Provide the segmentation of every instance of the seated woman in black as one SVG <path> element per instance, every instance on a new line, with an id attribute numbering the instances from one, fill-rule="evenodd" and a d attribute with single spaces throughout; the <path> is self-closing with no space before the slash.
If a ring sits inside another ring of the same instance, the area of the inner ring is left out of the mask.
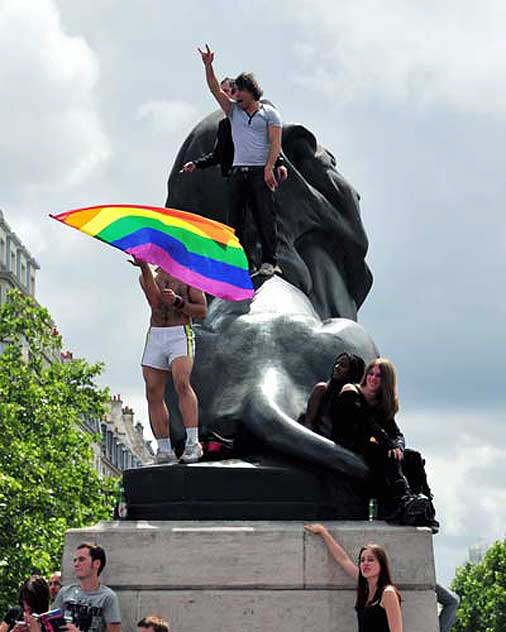
<path id="1" fill-rule="evenodd" d="M 388 359 L 379 358 L 372 361 L 367 367 L 362 381 L 358 384 L 349 383 L 343 387 L 338 402 L 332 438 L 335 442 L 363 455 L 372 472 L 372 480 L 379 483 L 379 495 L 383 496 L 391 502 L 391 518 L 396 519 L 414 496 L 402 469 L 402 464 L 405 446 L 404 437 L 396 423 L 394 418 L 399 409 L 395 370 L 393 365 Z"/>
<path id="2" fill-rule="evenodd" d="M 331 438 L 334 433 L 333 426 L 338 398 L 343 387 L 347 383 L 360 381 L 364 375 L 365 363 L 359 356 L 343 352 L 336 357 L 329 380 L 325 382 L 319 382 L 313 388 L 309 398 L 304 421 L 304 425 L 315 432 L 327 438 Z"/>

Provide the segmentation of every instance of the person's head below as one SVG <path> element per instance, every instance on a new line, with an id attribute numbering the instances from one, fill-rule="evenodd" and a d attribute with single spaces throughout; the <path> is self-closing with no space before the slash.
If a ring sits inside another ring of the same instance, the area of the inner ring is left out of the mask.
<path id="1" fill-rule="evenodd" d="M 366 369 L 362 380 L 360 384 L 363 387 L 367 387 L 369 391 L 375 393 L 378 408 L 385 418 L 393 418 L 399 409 L 399 399 L 397 389 L 397 382 L 395 368 L 391 361 L 385 358 L 377 358 L 369 363 Z"/>
<path id="2" fill-rule="evenodd" d="M 76 578 L 80 581 L 98 578 L 106 564 L 106 557 L 104 549 L 100 546 L 94 543 L 84 542 L 77 547 L 73 561 L 74 570 Z"/>
<path id="3" fill-rule="evenodd" d="M 236 77 L 234 81 L 235 91 L 233 96 L 240 108 L 246 109 L 256 102 L 260 100 L 263 95 L 263 92 L 253 73 L 242 73 Z"/>
<path id="4" fill-rule="evenodd" d="M 62 586 L 61 579 L 61 571 L 55 571 L 50 575 L 48 584 L 49 584 L 50 597 L 52 601 L 53 601 L 58 593 Z"/>
<path id="5" fill-rule="evenodd" d="M 344 383 L 360 383 L 363 377 L 365 369 L 365 362 L 359 356 L 345 352 L 341 352 L 336 358 L 333 365 L 330 378 L 330 382 L 336 382 L 344 385 Z"/>
<path id="6" fill-rule="evenodd" d="M 33 575 L 21 585 L 19 596 L 19 603 L 25 613 L 30 614 L 34 613 L 39 614 L 47 612 L 49 609 L 50 596 L 48 583 L 44 578 L 38 575 Z"/>
<path id="7" fill-rule="evenodd" d="M 155 615 L 149 615 L 140 620 L 137 625 L 138 629 L 138 632 L 170 632 L 170 628 L 168 622 L 160 617 Z"/>
<path id="8" fill-rule="evenodd" d="M 234 79 L 227 76 L 221 81 L 220 86 L 221 90 L 230 98 L 234 98 L 236 89 L 235 83 Z"/>
<path id="9" fill-rule="evenodd" d="M 364 608 L 368 602 L 373 603 L 381 599 L 384 588 L 390 585 L 394 586 L 400 601 L 400 594 L 392 581 L 392 577 L 388 558 L 384 548 L 376 544 L 368 544 L 361 548 L 359 554 L 358 562 L 359 572 L 357 590 L 357 597 L 355 606 L 358 610 Z M 369 595 L 369 581 L 376 585 L 376 591 L 374 595 Z"/>

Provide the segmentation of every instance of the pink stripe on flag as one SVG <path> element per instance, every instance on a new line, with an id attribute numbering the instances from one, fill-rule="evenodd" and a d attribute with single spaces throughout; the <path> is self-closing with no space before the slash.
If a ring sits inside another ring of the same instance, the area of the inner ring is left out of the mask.
<path id="1" fill-rule="evenodd" d="M 254 289 L 246 289 L 221 281 L 214 280 L 192 271 L 181 265 L 168 255 L 166 251 L 153 244 L 144 244 L 128 249 L 128 252 L 138 258 L 159 266 L 176 278 L 191 286 L 220 298 L 227 300 L 236 301 L 248 299 L 254 297 Z"/>

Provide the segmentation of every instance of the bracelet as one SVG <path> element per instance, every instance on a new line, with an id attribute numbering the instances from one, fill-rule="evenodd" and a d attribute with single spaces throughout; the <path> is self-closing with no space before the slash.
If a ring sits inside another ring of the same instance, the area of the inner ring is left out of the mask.
<path id="1" fill-rule="evenodd" d="M 175 298 L 173 305 L 174 305 L 175 309 L 180 310 L 181 310 L 185 307 L 186 303 L 183 297 L 176 295 Z"/>

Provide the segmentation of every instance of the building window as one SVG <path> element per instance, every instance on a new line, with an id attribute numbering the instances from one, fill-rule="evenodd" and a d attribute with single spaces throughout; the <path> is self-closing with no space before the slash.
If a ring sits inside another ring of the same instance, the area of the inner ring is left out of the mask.
<path id="1" fill-rule="evenodd" d="M 27 274 L 26 267 L 22 262 L 21 267 L 20 279 L 23 284 L 23 285 L 27 285 Z"/>
<path id="2" fill-rule="evenodd" d="M 109 429 L 107 432 L 106 450 L 106 454 L 109 459 L 112 460 L 113 444 L 113 435 L 112 433 Z"/>
<path id="3" fill-rule="evenodd" d="M 5 264 L 6 254 L 5 241 L 2 237 L 0 240 L 0 264 Z"/>
<path id="4" fill-rule="evenodd" d="M 14 252 L 11 252 L 10 261 L 10 270 L 12 273 L 16 273 L 16 256 Z"/>
<path id="5" fill-rule="evenodd" d="M 101 451 L 103 455 L 106 455 L 106 451 L 107 433 L 107 428 L 105 424 L 106 423 L 101 423 Z"/>

